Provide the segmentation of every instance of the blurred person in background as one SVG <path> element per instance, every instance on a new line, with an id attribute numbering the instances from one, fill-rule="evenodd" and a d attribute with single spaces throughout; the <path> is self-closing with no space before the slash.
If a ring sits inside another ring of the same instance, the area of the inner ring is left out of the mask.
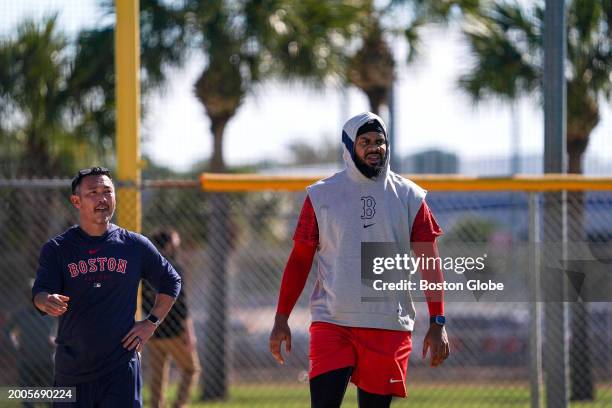
<path id="1" fill-rule="evenodd" d="M 5 334 L 17 358 L 18 383 L 19 387 L 49 387 L 53 385 L 53 359 L 56 324 L 50 316 L 41 316 L 30 304 L 20 308 L 11 314 L 5 327 Z M 24 299 L 30 300 L 30 289 L 33 284 L 33 278 L 24 290 Z M 23 407 L 33 407 L 35 404 L 23 401 Z"/>
<path id="2" fill-rule="evenodd" d="M 59 318 L 56 342 L 54 387 L 76 387 L 76 401 L 69 406 L 83 408 L 106 407 L 142 407 L 142 382 L 139 353 L 170 310 L 181 289 L 180 276 L 149 240 L 141 234 L 129 231 L 111 223 L 116 205 L 114 184 L 107 168 L 93 167 L 79 171 L 72 181 L 70 201 L 79 212 L 79 223 L 44 244 L 41 251 L 36 277 L 32 290 L 32 299 L 35 306 L 41 313 Z M 149 281 L 156 289 L 155 305 L 146 319 L 135 321 L 138 290 L 141 279 Z"/>
<path id="3" fill-rule="evenodd" d="M 196 338 L 193 320 L 189 316 L 185 291 L 184 287 L 177 298 L 175 304 L 149 342 L 146 350 L 148 367 L 150 371 L 149 377 L 151 390 L 152 407 L 157 408 L 164 407 L 164 398 L 167 388 L 170 360 L 172 359 L 180 370 L 180 380 L 174 407 L 185 407 L 189 401 L 190 393 L 197 381 L 201 370 L 196 347 Z M 181 243 L 180 236 L 176 230 L 166 229 L 160 231 L 152 236 L 152 241 L 164 257 L 170 261 L 182 278 L 183 286 L 184 280 L 183 271 L 177 259 L 177 254 Z M 155 292 L 151 286 L 145 282 L 142 288 L 142 302 L 143 310 L 148 310 L 153 304 Z"/>
<path id="4" fill-rule="evenodd" d="M 381 242 L 410 243 L 412 250 L 429 258 L 438 256 L 435 240 L 442 232 L 425 201 L 426 192 L 414 183 L 392 172 L 389 163 L 389 145 L 386 128 L 381 118 L 369 111 L 349 119 L 343 127 L 342 138 L 345 169 L 308 187 L 307 194 L 294 235 L 294 245 L 283 275 L 274 325 L 270 337 L 270 351 L 279 363 L 285 363 L 280 349 L 283 342 L 288 353 L 291 348 L 291 332 L 287 320 L 305 285 L 316 251 L 318 255 L 317 279 L 310 301 L 312 320 L 310 328 L 310 363 L 309 378 L 312 408 L 327 408 L 340 407 L 349 381 L 357 385 L 359 408 L 382 408 L 390 406 L 393 396 L 405 397 L 407 364 L 412 347 L 411 333 L 414 327 L 415 311 L 409 291 L 385 292 L 390 301 L 369 303 L 362 301 L 361 242 Z M 444 327 L 443 290 L 425 291 L 430 315 L 430 326 L 423 343 L 423 359 L 430 350 L 432 368 L 441 365 L 449 354 L 448 340 Z M 443 276 L 438 264 L 429 269 L 421 268 L 422 277 L 430 283 L 443 283 Z"/>

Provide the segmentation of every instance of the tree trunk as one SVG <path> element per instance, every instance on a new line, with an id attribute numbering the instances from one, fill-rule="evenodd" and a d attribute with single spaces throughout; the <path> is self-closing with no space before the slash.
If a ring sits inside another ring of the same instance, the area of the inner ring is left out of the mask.
<path id="1" fill-rule="evenodd" d="M 26 149 L 21 164 L 20 175 L 29 178 L 39 177 L 44 178 L 48 178 L 56 176 L 56 174 L 51 174 L 53 167 L 48 147 L 46 141 L 38 136 L 40 132 L 34 127 L 26 131 L 29 133 L 26 142 Z"/>
<path id="2" fill-rule="evenodd" d="M 573 174 L 583 174 L 582 161 L 582 156 L 586 146 L 582 147 L 584 143 L 577 142 L 569 143 L 567 148 L 568 152 L 568 173 Z"/>
<path id="3" fill-rule="evenodd" d="M 387 100 L 388 91 L 381 89 L 374 89 L 370 90 L 367 90 L 366 93 L 369 103 L 371 112 L 379 115 L 380 110 L 381 106 L 385 104 Z"/>
<path id="4" fill-rule="evenodd" d="M 594 400 L 594 388 L 592 364 L 592 355 L 590 341 L 590 318 L 587 306 L 579 297 L 575 302 L 570 302 L 570 325 L 571 329 L 570 362 L 571 401 L 577 401 Z M 586 241 L 584 213 L 585 213 L 584 192 L 580 191 L 568 192 L 568 220 L 572 220 L 568 225 L 568 238 L 571 249 L 572 244 Z M 568 160 L 568 172 L 572 174 L 582 174 L 582 157 L 589 139 L 579 138 L 572 138 L 567 142 Z M 588 271 L 576 271 L 582 274 L 588 273 Z"/>
<path id="5" fill-rule="evenodd" d="M 218 118 L 211 118 L 211 130 L 213 134 L 213 150 L 211 160 L 209 167 L 211 171 L 221 173 L 226 171 L 226 168 L 223 155 L 223 137 L 225 128 L 230 118 L 222 117 Z"/>

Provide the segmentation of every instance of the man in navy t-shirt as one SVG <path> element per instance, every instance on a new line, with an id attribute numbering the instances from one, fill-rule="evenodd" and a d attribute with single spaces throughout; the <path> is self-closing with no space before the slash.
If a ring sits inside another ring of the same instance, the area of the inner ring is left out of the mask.
<path id="1" fill-rule="evenodd" d="M 124 229 L 110 223 L 116 204 L 114 186 L 107 168 L 93 167 L 79 171 L 72 182 L 71 204 L 79 210 L 79 225 L 71 228 L 44 244 L 40 256 L 36 279 L 32 289 L 33 301 L 39 311 L 59 318 L 55 364 L 55 386 L 76 387 L 76 407 L 142 407 L 141 388 L 140 359 L 138 354 L 171 308 L 182 287 L 180 277 L 171 265 L 144 236 Z M 138 284 L 145 278 L 157 291 L 154 305 L 148 317 L 141 321 L 135 321 Z"/>

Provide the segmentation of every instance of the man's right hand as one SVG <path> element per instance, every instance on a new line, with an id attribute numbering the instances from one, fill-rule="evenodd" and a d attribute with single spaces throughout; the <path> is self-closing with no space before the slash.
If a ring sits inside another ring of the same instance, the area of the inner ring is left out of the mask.
<path id="1" fill-rule="evenodd" d="M 59 294 L 51 294 L 44 292 L 39 292 L 34 298 L 34 305 L 42 311 L 52 316 L 57 317 L 63 315 L 67 311 L 69 298 L 70 297 Z"/>
<path id="2" fill-rule="evenodd" d="M 276 314 L 275 321 L 270 337 L 270 344 L 269 342 L 270 351 L 275 359 L 281 364 L 284 364 L 284 359 L 281 353 L 282 342 L 285 341 L 285 349 L 288 354 L 291 350 L 291 332 L 288 323 L 288 316 L 281 314 Z"/>

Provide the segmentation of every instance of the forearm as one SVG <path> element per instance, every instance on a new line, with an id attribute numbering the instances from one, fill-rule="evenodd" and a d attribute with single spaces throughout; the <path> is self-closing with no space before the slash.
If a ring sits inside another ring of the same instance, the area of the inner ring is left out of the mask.
<path id="1" fill-rule="evenodd" d="M 444 289 L 438 290 L 427 290 L 424 292 L 427 302 L 430 316 L 443 315 L 444 313 Z M 422 278 L 429 283 L 440 284 L 444 282 L 444 277 L 440 267 L 439 262 L 426 262 L 426 267 L 422 267 L 421 270 Z M 435 241 L 432 242 L 420 243 L 419 247 L 425 259 L 438 259 L 439 255 L 437 245 Z"/>
<path id="2" fill-rule="evenodd" d="M 166 294 L 158 293 L 155 298 L 155 302 L 150 312 L 153 315 L 162 320 L 164 319 L 172 307 L 175 301 L 175 298 Z"/>
<path id="3" fill-rule="evenodd" d="M 277 314 L 288 317 L 290 314 L 305 286 L 312 264 L 316 250 L 316 246 L 295 242 L 295 244 L 284 271 L 280 290 L 277 310 Z"/>

